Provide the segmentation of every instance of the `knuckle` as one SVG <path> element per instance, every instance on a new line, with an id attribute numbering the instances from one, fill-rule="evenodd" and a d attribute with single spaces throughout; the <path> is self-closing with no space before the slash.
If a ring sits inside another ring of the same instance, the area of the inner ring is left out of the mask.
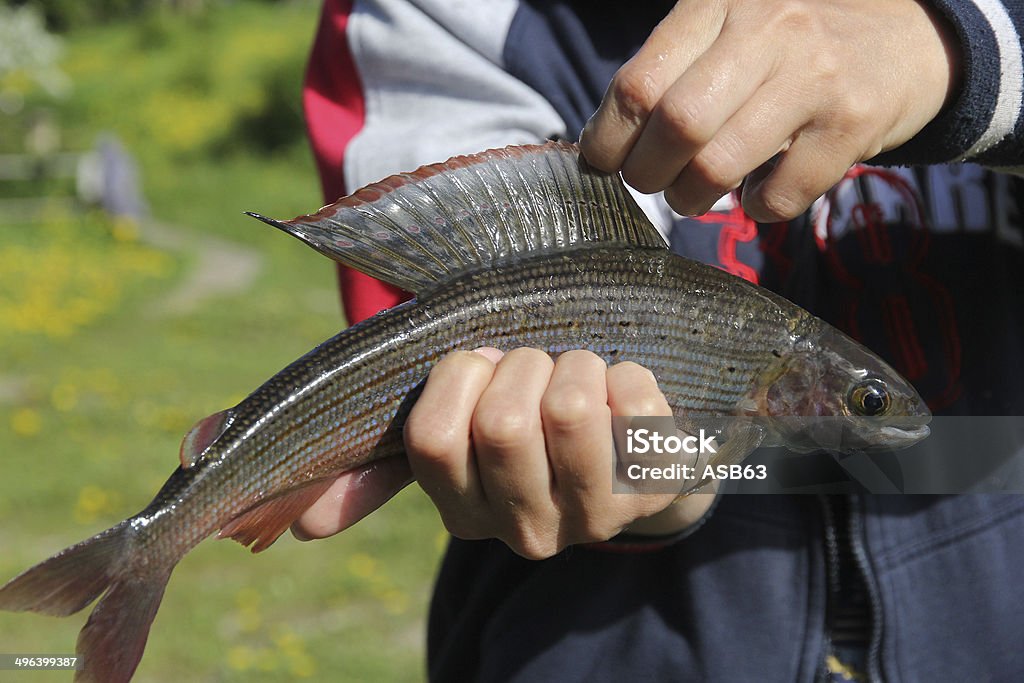
<path id="1" fill-rule="evenodd" d="M 810 6 L 803 0 L 777 0 L 774 6 L 769 20 L 776 31 L 799 35 L 807 35 L 816 29 L 817 21 Z"/>
<path id="2" fill-rule="evenodd" d="M 452 425 L 447 425 L 437 421 L 418 419 L 414 413 L 406 424 L 403 434 L 404 441 L 407 454 L 410 458 L 428 466 L 442 464 L 450 454 L 459 448 L 460 441 L 466 441 L 466 435 L 456 433 Z"/>
<path id="3" fill-rule="evenodd" d="M 710 139 L 712 131 L 709 126 L 698 100 L 690 97 L 678 97 L 674 98 L 665 98 L 660 102 L 655 111 L 661 124 L 666 128 L 672 138 L 688 147 L 701 146 Z"/>
<path id="4" fill-rule="evenodd" d="M 657 97 L 655 84 L 650 74 L 645 70 L 626 63 L 613 77 L 609 88 L 614 104 L 620 115 L 634 122 L 645 120 L 657 103 Z"/>
<path id="5" fill-rule="evenodd" d="M 536 561 L 550 558 L 557 554 L 561 549 L 556 539 L 545 533 L 540 533 L 530 528 L 520 527 L 503 539 L 510 548 L 517 554 L 527 559 Z"/>
<path id="6" fill-rule="evenodd" d="M 619 408 L 624 416 L 657 416 L 664 413 L 665 400 L 660 395 L 653 395 L 645 392 L 644 394 L 630 396 L 619 404 Z"/>
<path id="7" fill-rule="evenodd" d="M 845 136 L 855 137 L 870 129 L 874 121 L 878 120 L 878 113 L 875 103 L 865 98 L 846 96 L 836 105 L 832 130 Z"/>
<path id="8" fill-rule="evenodd" d="M 587 422 L 601 406 L 599 401 L 583 388 L 578 386 L 572 386 L 559 388 L 545 394 L 541 406 L 542 419 L 546 427 L 562 433 L 574 431 Z"/>
<path id="9" fill-rule="evenodd" d="M 478 407 L 472 422 L 472 429 L 474 441 L 478 443 L 484 443 L 499 451 L 514 445 L 522 440 L 524 435 L 529 433 L 539 427 L 539 415 L 519 406 L 509 406 L 499 409 L 486 404 Z"/>
<path id="10" fill-rule="evenodd" d="M 618 373 L 609 376 L 609 404 L 614 406 L 614 413 L 621 416 L 655 416 L 671 414 L 664 396 L 658 386 L 656 378 L 651 371 L 636 364 L 632 364 L 620 369 Z M 613 369 L 620 368 L 616 365 Z"/>
<path id="11" fill-rule="evenodd" d="M 626 361 L 616 364 L 608 369 L 609 382 L 613 381 L 628 384 L 645 383 L 656 386 L 657 380 L 653 372 L 646 368 L 632 361 Z"/>
<path id="12" fill-rule="evenodd" d="M 721 147 L 712 143 L 707 147 L 691 161 L 688 168 L 694 179 L 709 193 L 713 193 L 716 199 L 733 189 L 740 179 L 735 169 L 735 162 L 730 156 L 724 153 Z"/>
<path id="13" fill-rule="evenodd" d="M 793 219 L 802 213 L 803 209 L 802 203 L 797 198 L 782 190 L 771 190 L 764 193 L 761 199 L 761 216 L 768 222 L 779 222 Z"/>
<path id="14" fill-rule="evenodd" d="M 814 75 L 811 81 L 816 92 L 843 92 L 850 82 L 844 76 L 843 68 L 844 64 L 838 54 L 830 50 L 818 49 L 806 57 L 808 61 L 806 72 Z"/>

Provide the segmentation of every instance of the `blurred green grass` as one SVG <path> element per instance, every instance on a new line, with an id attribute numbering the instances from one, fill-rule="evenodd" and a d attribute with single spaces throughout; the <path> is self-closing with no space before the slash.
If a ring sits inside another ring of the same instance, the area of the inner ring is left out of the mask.
<path id="1" fill-rule="evenodd" d="M 101 132 L 112 130 L 138 159 L 152 226 L 111 220 L 95 212 L 50 208 L 34 223 L 0 224 L 0 567 L 0 581 L 143 508 L 176 465 L 180 438 L 197 419 L 236 402 L 293 359 L 343 327 L 331 264 L 302 245 L 242 215 L 245 209 L 284 217 L 306 212 L 322 204 L 312 161 L 300 134 L 298 85 L 317 17 L 316 3 L 233 3 L 188 16 L 161 13 L 68 32 L 62 66 L 74 84 L 68 99 L 53 104 L 66 148 L 87 149 Z M 287 536 L 258 557 L 229 542 L 206 542 L 185 558 L 172 577 L 136 681 L 416 680 L 423 677 L 423 618 L 444 535 L 433 509 L 418 490 L 407 490 L 377 513 L 337 538 L 303 545 Z M 88 611 L 65 619 L 0 612 L 0 652 L 69 653 Z M 240 291 L 206 291 L 181 298 L 213 247 L 237 251 L 257 266 Z M 68 680 L 67 672 L 34 673 L 32 681 Z"/>

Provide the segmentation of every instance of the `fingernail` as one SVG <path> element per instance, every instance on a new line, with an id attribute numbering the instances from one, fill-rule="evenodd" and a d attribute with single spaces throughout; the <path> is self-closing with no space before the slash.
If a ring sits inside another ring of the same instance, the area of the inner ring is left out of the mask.
<path id="1" fill-rule="evenodd" d="M 503 356 L 505 354 L 500 350 L 493 347 L 486 346 L 473 349 L 473 352 L 481 355 L 496 364 Z"/>
<path id="2" fill-rule="evenodd" d="M 580 131 L 578 137 L 578 143 L 582 146 L 584 138 L 587 133 L 587 131 L 591 126 L 591 120 L 587 121 L 583 128 Z"/>

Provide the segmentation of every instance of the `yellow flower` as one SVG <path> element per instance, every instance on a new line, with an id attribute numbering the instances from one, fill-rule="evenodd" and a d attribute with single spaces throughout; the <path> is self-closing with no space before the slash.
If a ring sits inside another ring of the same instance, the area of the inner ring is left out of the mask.
<path id="1" fill-rule="evenodd" d="M 230 648 L 227 655 L 227 663 L 230 668 L 237 671 L 246 671 L 252 668 L 255 657 L 252 649 L 247 646 L 241 645 Z"/>
<path id="2" fill-rule="evenodd" d="M 376 572 L 377 566 L 376 560 L 372 557 L 364 553 L 355 553 L 348 559 L 347 566 L 350 573 L 357 577 L 365 579 L 370 578 Z"/>
<path id="3" fill-rule="evenodd" d="M 15 412 L 11 418 L 11 427 L 13 432 L 18 435 L 26 438 L 35 436 L 42 430 L 42 419 L 38 412 L 32 409 L 24 408 Z"/>
<path id="4" fill-rule="evenodd" d="M 137 221 L 129 217 L 116 217 L 111 228 L 111 233 L 115 240 L 122 242 L 137 242 L 139 233 Z"/>
<path id="5" fill-rule="evenodd" d="M 55 386 L 51 393 L 51 403 L 58 411 L 67 412 L 72 410 L 78 405 L 78 390 L 74 385 L 67 383 L 60 383 Z"/>
<path id="6" fill-rule="evenodd" d="M 93 485 L 89 485 L 82 488 L 75 506 L 73 515 L 76 522 L 84 524 L 92 523 L 101 516 L 108 515 L 114 512 L 119 498 L 116 492 L 108 491 Z"/>
<path id="7" fill-rule="evenodd" d="M 262 595 L 254 589 L 250 588 L 243 588 L 236 593 L 235 601 L 238 608 L 238 620 L 240 629 L 244 632 L 253 632 L 259 629 L 263 622 L 261 610 Z"/>
<path id="8" fill-rule="evenodd" d="M 301 678 L 308 678 L 314 675 L 316 671 L 315 663 L 308 653 L 305 644 L 301 638 L 291 630 L 286 628 L 273 635 L 274 642 L 287 661 L 290 674 L 294 677 Z"/>

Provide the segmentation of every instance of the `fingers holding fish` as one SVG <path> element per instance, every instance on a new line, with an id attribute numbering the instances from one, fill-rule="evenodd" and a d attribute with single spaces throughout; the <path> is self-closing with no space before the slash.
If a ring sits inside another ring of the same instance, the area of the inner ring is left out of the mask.
<path id="1" fill-rule="evenodd" d="M 865 124 L 852 122 L 842 127 L 810 126 L 796 135 L 786 152 L 750 174 L 742 190 L 742 201 L 744 209 L 750 217 L 763 222 L 784 221 L 797 215 L 841 180 L 848 169 L 859 160 L 859 145 L 855 130 Z M 806 174 L 805 168 L 818 168 L 818 174 Z"/>
<path id="2" fill-rule="evenodd" d="M 371 513 L 385 503 L 402 488 L 412 482 L 413 477 L 408 461 L 400 457 L 392 457 L 375 461 L 346 472 L 336 479 L 329 487 L 291 526 L 292 536 L 302 541 L 326 538 L 345 530 Z"/>
<path id="3" fill-rule="evenodd" d="M 559 515 L 552 496 L 552 480 L 541 417 L 540 403 L 551 379 L 554 365 L 549 355 L 537 349 L 520 348 L 509 352 L 498 362 L 493 378 L 479 400 L 472 418 L 472 443 L 486 504 L 481 510 L 460 510 L 460 514 L 486 515 L 490 517 L 494 534 L 528 557 L 543 553 L 557 533 Z"/>
<path id="4" fill-rule="evenodd" d="M 710 210 L 717 200 L 729 192 L 740 187 L 746 178 L 766 160 L 787 149 L 797 129 L 805 120 L 809 113 L 805 108 L 779 106 L 793 94 L 775 85 L 768 85 L 761 89 L 757 96 L 744 104 L 693 157 L 665 189 L 665 200 L 683 215 L 700 215 Z M 854 163 L 856 155 L 846 155 L 836 171 L 827 179 L 821 174 L 814 179 L 826 183 L 820 193 L 809 199 L 808 204 L 839 180 L 848 167 Z M 782 220 L 790 216 L 772 217 L 776 220 Z M 757 219 L 763 217 L 750 214 Z"/>
<path id="5" fill-rule="evenodd" d="M 404 430 L 407 456 L 422 488 L 432 500 L 450 533 L 462 539 L 500 538 L 526 556 L 540 556 L 542 540 L 556 536 L 558 514 L 551 497 L 550 469 L 546 453 L 539 406 L 554 366 L 548 355 L 535 349 L 518 349 L 504 355 L 489 349 L 479 353 L 456 352 L 448 355 L 432 369 L 422 393 L 408 419 Z"/>
<path id="6" fill-rule="evenodd" d="M 725 13 L 713 3 L 689 3 L 691 7 L 687 12 L 673 11 L 656 27 L 640 51 L 615 74 L 597 113 L 587 124 L 581 142 L 588 161 L 601 169 L 610 171 L 622 168 L 664 95 L 693 62 L 713 43 L 724 22 Z"/>
<path id="7" fill-rule="evenodd" d="M 456 351 L 441 359 L 429 374 L 422 393 L 411 411 L 404 430 L 405 446 L 413 472 L 421 487 L 431 498 L 443 515 L 454 505 L 470 501 L 481 503 L 484 496 L 470 438 L 474 411 L 483 393 L 493 378 L 500 352 L 491 349 L 480 352 Z"/>
<path id="8" fill-rule="evenodd" d="M 644 193 L 665 190 L 670 206 L 687 215 L 706 210 L 720 197 L 778 153 L 787 161 L 786 179 L 808 190 L 786 194 L 783 183 L 774 181 L 747 195 L 750 215 L 761 220 L 783 220 L 801 213 L 820 193 L 809 197 L 809 189 L 833 185 L 850 165 L 895 148 L 912 138 L 940 112 L 955 88 L 960 56 L 952 29 L 941 16 L 915 0 L 832 3 L 785 0 L 746 3 L 739 0 L 686 0 L 679 2 L 633 58 L 614 76 L 602 104 L 584 129 L 580 145 L 589 162 L 606 171 L 622 170 L 625 180 Z M 811 130 L 818 134 L 808 137 L 824 144 L 827 154 L 797 154 L 785 144 Z M 838 146 L 842 156 L 830 155 Z"/>
<path id="9" fill-rule="evenodd" d="M 551 380 L 541 402 L 543 430 L 553 477 L 552 496 L 561 516 L 557 549 L 576 543 L 604 540 L 619 532 L 623 521 L 614 517 L 608 520 L 606 512 L 610 511 L 611 471 L 610 466 L 611 412 L 608 406 L 606 375 L 608 371 L 605 361 L 590 351 L 576 350 L 563 353 L 558 357 Z"/>
<path id="10" fill-rule="evenodd" d="M 487 373 L 474 377 L 466 354 L 451 355 L 436 367 L 405 428 L 408 458 L 449 531 L 464 539 L 499 538 L 524 557 L 541 559 L 552 556 L 569 545 L 607 540 L 638 519 L 656 514 L 675 500 L 673 495 L 617 496 L 612 493 L 612 415 L 672 415 L 651 371 L 629 362 L 609 368 L 601 358 L 585 350 L 562 353 L 556 363 L 540 350 L 524 348 L 511 351 L 499 360 L 484 388 L 479 388 Z M 436 437 L 437 425 L 450 425 Z M 476 486 L 462 477 L 479 477 Z"/>
<path id="11" fill-rule="evenodd" d="M 736 51 L 726 36 L 719 36 L 715 43 L 671 84 L 653 107 L 647 122 L 622 164 L 623 179 L 641 192 L 654 193 L 671 186 L 688 165 L 695 161 L 699 154 L 721 138 L 737 113 L 759 99 L 754 95 L 768 76 L 771 63 L 752 51 Z M 645 59 L 636 64 L 630 63 L 622 68 L 631 71 L 648 68 Z M 757 131 L 756 140 L 763 135 L 767 128 Z"/>

